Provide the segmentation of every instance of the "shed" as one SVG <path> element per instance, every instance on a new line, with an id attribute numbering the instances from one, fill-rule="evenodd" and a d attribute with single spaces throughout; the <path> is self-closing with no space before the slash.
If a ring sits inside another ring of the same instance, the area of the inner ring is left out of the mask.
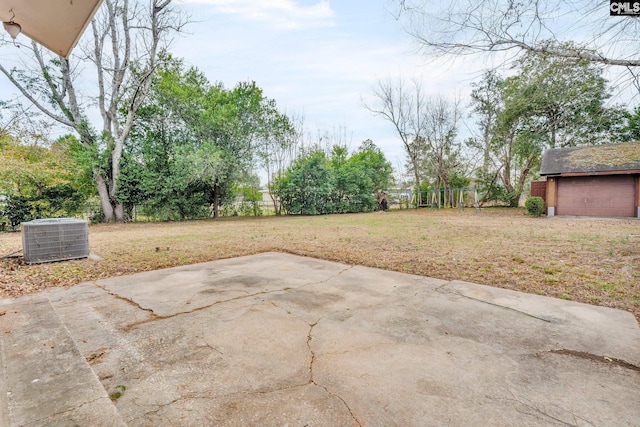
<path id="1" fill-rule="evenodd" d="M 548 216 L 561 215 L 619 217 L 640 217 L 640 142 L 630 142 L 619 144 L 587 146 L 545 150 L 539 175 L 547 178 L 546 199 Z"/>

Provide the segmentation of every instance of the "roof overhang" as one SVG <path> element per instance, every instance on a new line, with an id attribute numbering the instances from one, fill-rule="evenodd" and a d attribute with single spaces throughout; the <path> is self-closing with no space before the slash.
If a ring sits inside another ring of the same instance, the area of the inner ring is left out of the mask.
<path id="1" fill-rule="evenodd" d="M 640 174 L 640 169 L 630 169 L 626 170 L 599 171 L 587 172 L 578 172 L 556 173 L 549 173 L 545 174 L 540 172 L 540 176 L 546 176 L 547 178 L 562 177 L 575 177 L 598 176 L 621 175 L 631 175 Z"/>
<path id="2" fill-rule="evenodd" d="M 544 150 L 540 171 L 540 176 L 581 176 L 627 174 L 636 174 L 640 167 L 640 142 L 633 141 L 618 144 L 586 145 Z"/>
<path id="3" fill-rule="evenodd" d="M 21 26 L 22 33 L 60 56 L 67 58 L 98 9 L 103 0 L 0 0 L 0 18 L 4 23 L 12 20 Z"/>

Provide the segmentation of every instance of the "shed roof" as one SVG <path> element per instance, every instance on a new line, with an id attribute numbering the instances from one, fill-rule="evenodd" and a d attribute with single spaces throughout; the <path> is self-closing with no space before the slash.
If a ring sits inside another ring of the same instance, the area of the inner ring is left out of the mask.
<path id="1" fill-rule="evenodd" d="M 546 150 L 543 155 L 540 176 L 557 175 L 590 175 L 623 173 L 633 171 L 640 171 L 640 142 L 629 142 L 620 144 L 586 146 Z"/>
<path id="2" fill-rule="evenodd" d="M 102 2 L 102 0 L 82 0 L 78 1 L 64 0 L 0 0 L 0 20 L 7 23 L 12 19 L 22 27 L 22 33 L 61 56 L 67 58 Z"/>

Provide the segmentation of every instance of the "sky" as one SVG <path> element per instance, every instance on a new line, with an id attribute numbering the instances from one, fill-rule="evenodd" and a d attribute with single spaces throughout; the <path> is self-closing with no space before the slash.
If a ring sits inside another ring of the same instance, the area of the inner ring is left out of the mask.
<path id="1" fill-rule="evenodd" d="M 212 82 L 222 82 L 228 89 L 243 81 L 255 81 L 267 97 L 275 99 L 280 110 L 292 116 L 303 117 L 306 138 L 309 143 L 318 142 L 319 136 L 341 137 L 351 151 L 357 149 L 362 141 L 370 139 L 380 147 L 394 167 L 401 172 L 406 161 L 403 146 L 390 123 L 368 111 L 363 104 L 375 104 L 374 90 L 379 80 L 418 79 L 428 95 L 460 100 L 460 106 L 468 108 L 472 82 L 478 82 L 483 70 L 499 65 L 484 56 L 433 59 L 418 52 L 418 45 L 395 18 L 398 3 L 391 0 L 180 0 L 176 4 L 190 15 L 192 22 L 185 28 L 185 33 L 174 38 L 170 51 L 189 65 L 198 68 Z M 0 78 L 0 99 L 10 98 L 16 91 L 5 78 Z M 474 121 L 465 114 L 458 133 L 468 137 L 473 133 Z M 0 61 L 8 59 L 5 46 Z"/>
<path id="2" fill-rule="evenodd" d="M 189 15 L 191 21 L 180 35 L 175 35 L 169 49 L 174 56 L 183 59 L 186 65 L 196 67 L 212 82 L 222 82 L 228 89 L 243 81 L 255 81 L 266 97 L 274 99 L 280 111 L 303 119 L 306 144 L 318 142 L 320 135 L 345 142 L 352 152 L 365 140 L 370 139 L 381 149 L 397 171 L 403 171 L 406 158 L 402 144 L 390 123 L 366 109 L 364 104 L 373 105 L 375 101 L 373 93 L 379 80 L 392 79 L 420 79 L 427 94 L 468 99 L 471 81 L 479 79 L 484 64 L 465 60 L 433 60 L 417 52 L 418 46 L 394 16 L 398 5 L 392 0 L 176 0 L 176 6 Z M 8 68 L 28 60 L 27 49 L 18 49 L 6 43 L 0 50 L 0 60 Z M 6 78 L 0 75 L 0 100 L 20 99 L 24 98 Z M 51 140 L 70 132 L 58 125 L 51 130 Z M 87 30 L 72 54 L 82 53 L 80 47 L 90 34 Z M 92 86 L 85 92 L 95 94 L 95 81 L 91 78 L 84 83 Z M 99 113 L 95 111 L 88 115 L 100 123 Z M 30 41 L 22 34 L 18 41 L 27 45 Z"/>
<path id="3" fill-rule="evenodd" d="M 403 147 L 391 124 L 367 110 L 363 104 L 376 102 L 372 94 L 379 80 L 416 78 L 422 81 L 428 94 L 451 98 L 468 96 L 471 81 L 479 77 L 481 66 L 475 61 L 472 67 L 460 61 L 435 61 L 417 53 L 417 46 L 393 15 L 394 5 L 388 0 L 297 1 L 293 0 L 185 0 L 183 6 L 195 21 L 187 27 L 187 34 L 174 40 L 171 51 L 203 72 L 211 82 L 218 81 L 230 88 L 240 81 L 254 80 L 267 97 L 275 99 L 281 111 L 304 118 L 304 127 L 310 142 L 317 142 L 320 135 L 341 136 L 353 151 L 366 139 L 370 139 L 381 148 L 396 169 L 405 163 Z"/>

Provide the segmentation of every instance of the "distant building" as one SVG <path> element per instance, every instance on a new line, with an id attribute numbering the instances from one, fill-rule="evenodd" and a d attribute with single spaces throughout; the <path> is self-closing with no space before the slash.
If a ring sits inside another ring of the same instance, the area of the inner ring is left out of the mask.
<path id="1" fill-rule="evenodd" d="M 640 142 L 631 142 L 622 144 L 587 146 L 546 150 L 543 156 L 540 175 L 546 178 L 546 200 L 548 216 L 561 215 L 618 217 L 640 217 Z"/>

